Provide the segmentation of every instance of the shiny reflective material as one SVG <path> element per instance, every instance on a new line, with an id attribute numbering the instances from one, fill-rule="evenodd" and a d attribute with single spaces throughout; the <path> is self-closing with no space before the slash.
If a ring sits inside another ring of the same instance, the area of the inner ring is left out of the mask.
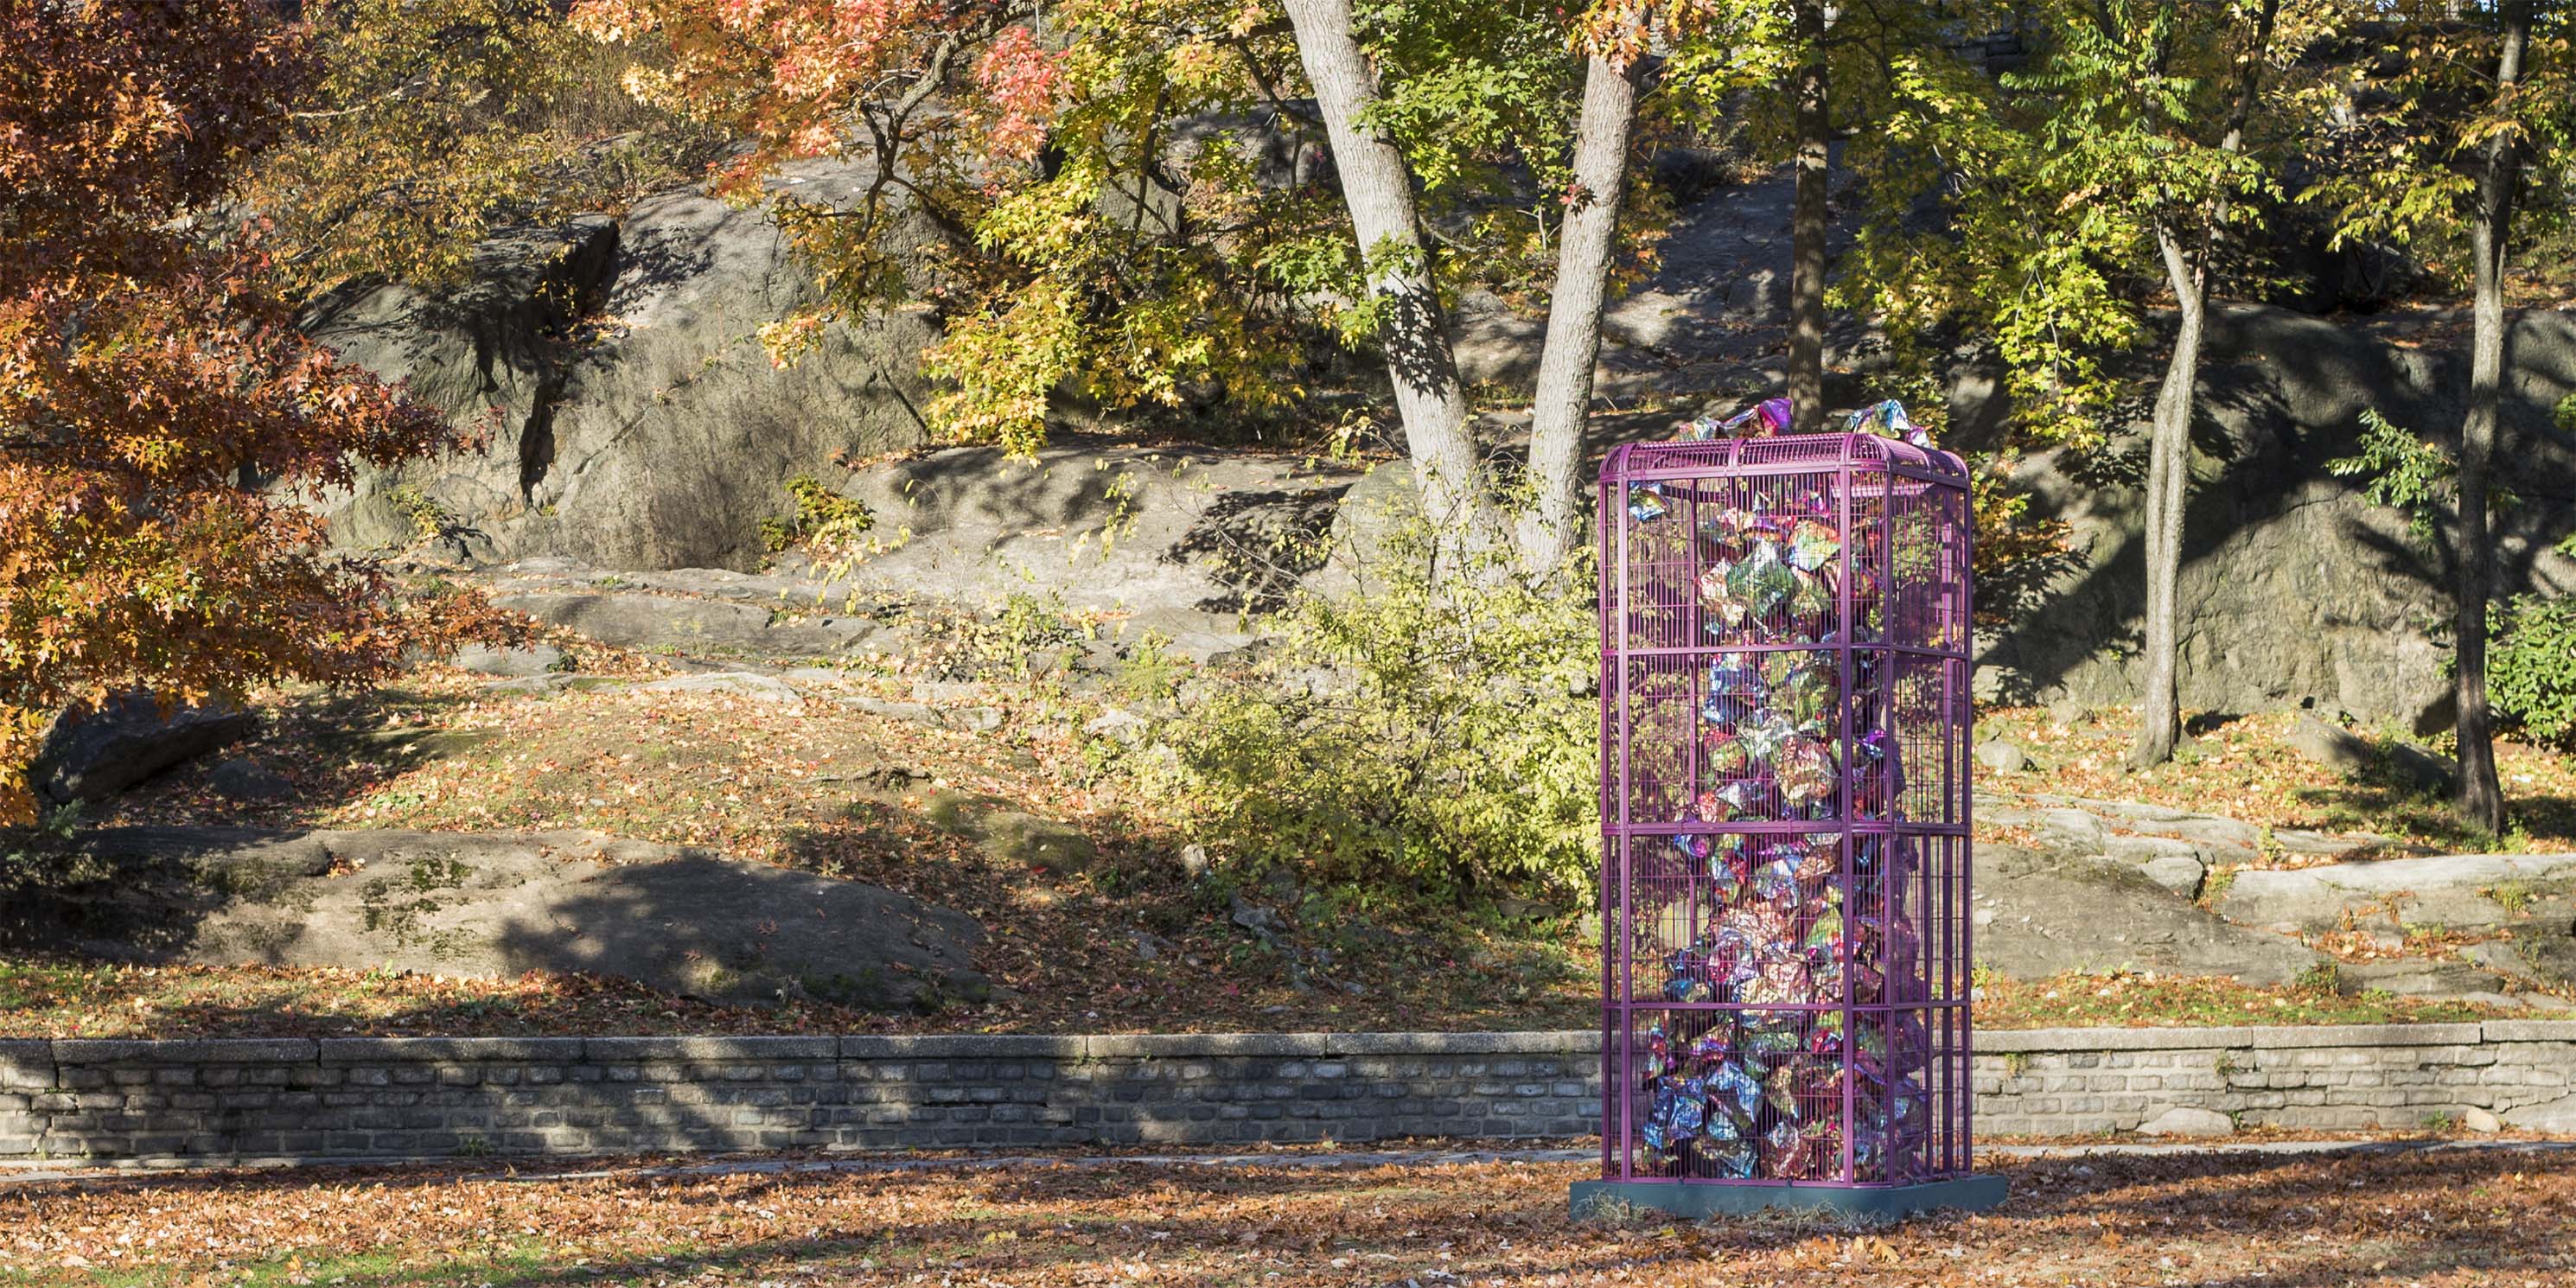
<path id="1" fill-rule="evenodd" d="M 1605 928 L 1605 1179 L 1898 1184 L 1967 1173 L 1967 988 L 1968 513 L 1964 465 L 1928 449 L 1901 406 L 1885 402 L 1852 417 L 1864 434 L 1788 438 L 1789 407 L 1777 399 L 1724 420 L 1694 421 L 1681 442 L 1620 448 L 1603 472 Z"/>

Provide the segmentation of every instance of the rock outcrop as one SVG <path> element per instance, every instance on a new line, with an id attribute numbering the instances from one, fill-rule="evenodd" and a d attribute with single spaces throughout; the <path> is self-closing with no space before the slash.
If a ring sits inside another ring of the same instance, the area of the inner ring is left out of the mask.
<path id="1" fill-rule="evenodd" d="M 2362 716 L 2395 718 L 2428 733 L 2449 724 L 2443 649 L 2431 637 L 2450 614 L 2442 556 L 2406 535 L 2404 516 L 2361 495 L 2366 480 L 2332 474 L 2327 463 L 2355 453 L 2364 409 L 2436 439 L 2457 436 L 2465 380 L 2464 325 L 2457 319 L 2381 324 L 2330 320 L 2240 305 L 2213 310 L 2202 376 L 2182 574 L 2182 699 L 2185 707 L 2244 713 L 2309 701 Z M 2071 523 L 2075 557 L 2029 581 L 1981 585 L 1981 600 L 2013 609 L 2012 624 L 1982 641 L 1980 684 L 1988 699 L 2100 706 L 2132 701 L 2143 610 L 2141 440 L 2088 458 L 2052 451 L 2028 457 L 2018 478 L 2036 494 L 2035 514 Z M 2576 316 L 2532 312 L 2513 327 L 2500 459 L 2512 461 L 2509 485 L 2523 503 L 2497 514 L 2498 593 L 2576 591 L 2576 563 L 2550 548 L 2576 526 L 2576 437 L 2554 426 L 2554 405 L 2576 389 Z M 1987 382 L 1970 380 L 1953 395 L 1954 441 L 1989 441 L 2002 405 Z"/>
<path id="2" fill-rule="evenodd" d="M 471 286 L 441 294 L 382 284 L 342 292 L 313 311 L 312 332 L 491 434 L 484 447 L 369 480 L 330 506 L 342 540 L 384 547 L 437 527 L 451 552 L 479 565 L 556 556 L 619 572 L 757 566 L 766 554 L 759 523 L 787 511 L 786 479 L 809 473 L 868 503 L 887 548 L 858 574 L 869 585 L 985 602 L 1019 590 L 1127 613 L 1170 634 L 1227 634 L 1239 609 L 1268 607 L 1296 585 L 1337 584 L 1310 538 L 1351 528 L 1354 509 L 1406 482 L 1401 462 L 1363 472 L 1220 448 L 1146 448 L 1064 434 L 1032 464 L 968 447 L 848 472 L 835 462 L 923 444 L 921 350 L 937 333 L 928 314 L 898 311 L 863 329 L 837 329 L 790 371 L 772 368 L 756 332 L 813 299 L 812 279 L 766 214 L 680 191 L 640 201 L 626 213 L 493 241 Z M 2353 453 L 2365 408 L 2437 439 L 2456 432 L 2465 373 L 2463 318 L 2422 314 L 2327 319 L 2257 305 L 2215 309 L 2203 366 L 2183 582 L 2183 700 L 2188 707 L 2241 712 L 2301 704 L 2437 729 L 2449 721 L 2434 623 L 2447 619 L 2442 559 L 2327 463 Z M 1981 642 L 1980 684 L 1987 700 L 2102 706 L 2131 700 L 2142 610 L 2140 405 L 2108 451 L 2033 453 L 2020 467 L 2037 516 L 2069 522 L 2074 542 L 2064 558 L 1984 580 L 1981 599 L 2010 619 Z M 1682 202 L 1658 270 L 1605 317 L 1604 396 L 1732 400 L 1776 377 L 1785 179 L 1677 187 Z M 2530 312 L 2513 327 L 2502 452 L 2519 505 L 2498 513 L 2499 592 L 2576 590 L 2576 562 L 2550 548 L 2576 526 L 2576 436 L 2554 426 L 2554 404 L 2576 388 L 2576 316 Z M 1473 291 L 1458 310 L 1463 363 L 1482 379 L 1525 381 L 1543 329 L 1534 317 Z M 1952 446 L 1996 446 L 2007 407 L 1989 373 L 1964 358 L 1950 397 Z M 1853 405 L 1881 396 L 1856 323 L 1828 394 Z M 783 183 L 829 202 L 866 180 L 852 164 L 815 163 L 791 169 Z M 1599 441 L 1662 434 L 1667 413 L 1600 416 Z M 1495 416 L 1491 436 L 1517 435 L 1515 417 Z M 2154 376 L 2151 344 L 2136 375 Z"/>
<path id="3" fill-rule="evenodd" d="M 216 706 L 182 705 L 165 709 L 151 694 L 133 693 L 117 696 L 94 710 L 67 712 L 57 718 L 40 745 L 28 776 L 38 792 L 54 803 L 99 802 L 155 776 L 242 739 L 256 727 L 256 719 L 247 711 Z"/>
<path id="4" fill-rule="evenodd" d="M 983 930 L 965 915 L 878 887 L 728 859 L 712 852 L 569 832 L 502 834 L 148 827 L 106 829 L 81 836 L 76 875 L 0 899 L 0 948 L 69 950 L 104 959 L 410 970 L 444 975 L 494 977 L 535 970 L 623 977 L 668 993 L 747 1001 L 807 996 L 883 1010 L 923 1005 L 938 997 L 979 997 L 991 987 L 970 961 Z"/>
<path id="5" fill-rule="evenodd" d="M 692 189 L 647 198 L 618 218 L 584 217 L 558 229 L 525 230 L 484 245 L 469 286 L 439 293 L 379 282 L 340 291 L 309 313 L 309 332 L 488 436 L 483 447 L 371 477 L 328 507 L 339 540 L 366 547 L 406 544 L 423 525 L 443 528 L 452 553 L 480 562 L 554 553 L 622 569 L 749 565 L 764 553 L 759 523 L 790 508 L 782 483 L 798 473 L 828 473 L 836 455 L 869 456 L 922 441 L 920 351 L 936 334 L 925 315 L 899 310 L 862 329 L 835 327 L 790 370 L 773 368 L 758 330 L 815 301 L 814 279 L 764 208 L 739 209 Z M 867 180 L 854 165 L 813 163 L 791 168 L 781 182 L 811 201 L 844 200 Z"/>
<path id="6" fill-rule="evenodd" d="M 2288 937 L 2228 923 L 2119 864 L 1989 843 L 1980 847 L 1974 912 L 1976 964 L 2014 977 L 2037 978 L 2068 971 L 2152 970 L 2162 974 L 2229 976 L 2255 984 L 2284 984 L 2316 966 L 2325 958 Z"/>
<path id="7" fill-rule="evenodd" d="M 1981 844 L 1975 881 L 1976 961 L 2014 977 L 2131 968 L 2178 975 L 2223 975 L 2254 983 L 2285 983 L 2331 966 L 2341 988 L 2512 1005 L 2521 991 L 2576 996 L 2576 854 L 2462 855 L 2371 858 L 2391 845 L 2385 838 L 2257 827 L 2242 820 L 2141 803 L 2036 794 L 2024 802 L 1977 801 L 1979 822 L 2014 829 L 2026 845 Z M 2332 962 L 2302 940 L 2356 931 L 2370 942 L 2360 959 Z M 2466 943 L 2443 942 L 2466 931 Z"/>
<path id="8" fill-rule="evenodd" d="M 2357 925 L 2395 931 L 2418 927 L 2461 929 L 2520 928 L 2563 937 L 2576 922 L 2576 854 L 2436 855 L 2285 870 L 2255 870 L 2237 874 L 2216 908 L 2223 916 L 2243 924 L 2317 931 Z"/>

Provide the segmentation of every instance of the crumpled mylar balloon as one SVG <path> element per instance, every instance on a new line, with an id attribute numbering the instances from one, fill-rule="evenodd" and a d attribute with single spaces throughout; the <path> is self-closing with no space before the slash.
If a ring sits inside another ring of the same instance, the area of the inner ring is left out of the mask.
<path id="1" fill-rule="evenodd" d="M 1800 957 L 1766 956 L 1754 977 L 1739 990 L 1739 999 L 1743 1004 L 1755 1006 L 1787 1006 L 1804 1004 L 1812 999 L 1812 989 L 1805 963 Z"/>
<path id="2" fill-rule="evenodd" d="M 1695 1003 L 1715 1000 L 1714 989 L 1702 970 L 1703 955 L 1689 950 L 1677 950 L 1668 956 L 1664 994 L 1667 1000 L 1682 1003 Z"/>
<path id="3" fill-rule="evenodd" d="M 1673 1066 L 1670 1039 L 1659 1022 L 1650 1026 L 1644 1036 L 1644 1047 L 1642 1064 L 1645 1077 L 1651 1080 L 1669 1072 Z"/>
<path id="4" fill-rule="evenodd" d="M 1797 726 L 1779 711 L 1766 709 L 1751 720 L 1739 724 L 1736 733 L 1749 758 L 1763 762 L 1772 762 L 1791 738 L 1798 736 Z"/>
<path id="5" fill-rule="evenodd" d="M 1835 1121 L 1822 1119 L 1808 1123 L 1798 1134 L 1795 1141 L 1777 1152 L 1772 1162 L 1774 1174 L 1784 1179 L 1813 1180 L 1835 1176 L 1840 1170 L 1840 1135 Z"/>
<path id="6" fill-rule="evenodd" d="M 1703 736 L 1702 774 L 1710 778 L 1735 778 L 1747 776 L 1752 763 L 1740 740 L 1729 725 L 1711 721 Z"/>
<path id="7" fill-rule="evenodd" d="M 1741 1064 L 1731 1061 L 1720 1064 L 1707 1075 L 1706 1082 L 1711 1102 L 1722 1107 L 1738 1126 L 1749 1126 L 1757 1116 L 1764 1094 L 1760 1080 L 1748 1072 Z"/>
<path id="8" fill-rule="evenodd" d="M 1695 804 L 1701 816 L 1712 821 L 1732 821 L 1750 816 L 1762 796 L 1762 788 L 1751 779 L 1732 781 L 1712 792 L 1703 792 Z"/>
<path id="9" fill-rule="evenodd" d="M 1796 875 L 1798 880 L 1805 883 L 1819 882 L 1839 874 L 1839 838 L 1835 834 L 1825 833 L 1811 836 L 1799 854 Z M 1839 898 L 1839 890 L 1826 892 Z"/>
<path id="10" fill-rule="evenodd" d="M 1784 804 L 1794 809 L 1802 809 L 1825 800 L 1834 788 L 1834 776 L 1829 754 L 1821 739 L 1796 737 L 1784 741 L 1773 760 L 1778 789 Z"/>
<path id="11" fill-rule="evenodd" d="M 1793 524 L 1787 560 L 1793 568 L 1809 572 L 1819 572 L 1830 566 L 1840 552 L 1841 542 L 1835 529 L 1828 523 L 1814 519 L 1802 519 Z"/>
<path id="12" fill-rule="evenodd" d="M 1764 1174 L 1777 1176 L 1785 1174 L 1781 1169 L 1793 1160 L 1801 1138 L 1800 1125 L 1792 1119 L 1783 1117 L 1764 1133 Z"/>
<path id="13" fill-rule="evenodd" d="M 1712 1170 L 1717 1176 L 1748 1180 L 1756 1175 L 1757 1155 L 1755 1146 L 1749 1141 L 1739 1139 L 1721 1143 L 1711 1142 L 1703 1145 L 1701 1156 L 1709 1161 Z"/>
<path id="14" fill-rule="evenodd" d="M 1797 588 L 1797 577 L 1782 557 L 1776 545 L 1768 541 L 1756 542 L 1747 557 L 1726 570 L 1722 583 L 1729 602 L 1740 604 L 1750 619 L 1770 619 Z"/>
<path id="15" fill-rule="evenodd" d="M 1738 564 L 1727 560 L 1711 562 L 1701 573 L 1698 582 L 1708 633 L 1721 636 L 1744 625 L 1751 610 L 1748 603 L 1729 589 L 1729 582 Z"/>
<path id="16" fill-rule="evenodd" d="M 1757 867 L 1753 873 L 1752 890 L 1754 897 L 1770 901 L 1795 900 L 1799 893 L 1796 864 L 1788 858 L 1773 858 Z"/>
<path id="17" fill-rule="evenodd" d="M 1661 1153 L 1697 1136 L 1704 1114 L 1704 1099 L 1684 1094 L 1680 1086 L 1668 1084 L 1656 1088 L 1641 1134 L 1647 1147 Z"/>
<path id="18" fill-rule="evenodd" d="M 1920 448 L 1931 448 L 1930 436 L 1913 423 L 1901 403 L 1893 398 L 1852 413 L 1849 422 L 1851 432 L 1863 432 L 1903 441 Z"/>

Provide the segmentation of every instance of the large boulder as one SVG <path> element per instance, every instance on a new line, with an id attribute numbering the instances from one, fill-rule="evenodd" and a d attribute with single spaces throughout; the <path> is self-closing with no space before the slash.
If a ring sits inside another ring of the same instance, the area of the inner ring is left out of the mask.
<path id="1" fill-rule="evenodd" d="M 2449 794 L 2457 780 L 2457 764 L 2448 758 L 2404 743 L 2377 744 L 2304 711 L 2297 718 L 2286 741 L 2302 755 L 2349 778 L 2392 777 L 2416 791 Z"/>
<path id="2" fill-rule="evenodd" d="M 466 423 L 490 431 L 482 447 L 369 477 L 326 507 L 339 540 L 368 547 L 407 544 L 424 524 L 444 528 L 455 554 L 480 561 L 558 553 L 612 568 L 749 565 L 765 553 L 759 522 L 791 507 L 782 483 L 801 472 L 834 478 L 836 457 L 877 455 L 922 441 L 920 408 L 929 391 L 917 355 L 937 332 L 926 314 L 898 310 L 861 328 L 835 327 L 791 369 L 775 369 L 758 340 L 760 328 L 816 301 L 814 280 L 765 208 L 737 208 L 695 190 L 651 196 L 617 217 L 586 216 L 557 229 L 523 230 L 484 245 L 468 286 L 447 292 L 370 282 L 334 294 L 307 316 L 310 333 Z M 869 179 L 854 162 L 792 166 L 781 182 L 805 200 L 847 202 Z M 923 234 L 907 223 L 895 236 L 916 241 Z"/>
<path id="3" fill-rule="evenodd" d="M 54 803 L 99 802 L 157 775 L 244 738 L 257 726 L 251 713 L 228 707 L 185 704 L 166 708 L 149 693 L 127 693 L 112 698 L 95 709 L 66 712 L 55 720 L 35 757 L 30 778 L 39 793 Z"/>
<path id="4" fill-rule="evenodd" d="M 2230 920 L 2249 925 L 2326 931 L 2354 923 L 2460 928 L 2525 927 L 2564 937 L 2576 915 L 2576 854 L 2497 854 L 2434 856 L 2237 873 L 2216 909 Z"/>
<path id="5" fill-rule="evenodd" d="M 2444 657 L 2426 625 L 2450 616 L 2439 556 L 2405 534 L 2403 516 L 2362 496 L 2363 479 L 2332 474 L 2327 462 L 2354 454 L 2365 409 L 2434 438 L 2457 435 L 2467 367 L 2459 318 L 2370 323 L 2305 317 L 2269 307 L 2213 309 L 2199 390 L 2181 585 L 2181 689 L 2185 707 L 2236 712 L 2286 707 L 2307 699 L 2362 716 L 2398 718 L 2427 732 L 2448 722 Z M 1984 583 L 1982 601 L 2009 612 L 2010 624 L 1981 641 L 1980 684 L 1988 699 L 2106 706 L 2135 700 L 2134 649 L 2143 615 L 2141 443 L 2133 431 L 2104 453 L 2040 452 L 2025 458 L 2017 478 L 2035 494 L 2034 515 L 2070 523 L 2074 548 L 2062 564 Z M 2497 513 L 2498 592 L 2576 590 L 2576 562 L 2550 548 L 2576 521 L 2576 439 L 2553 425 L 2554 404 L 2576 388 L 2576 316 L 2529 312 L 2512 325 L 2499 459 L 2513 461 L 2511 487 L 2526 503 Z M 2006 405 L 1989 379 L 1965 377 L 1952 393 L 1953 442 L 1992 442 Z"/>
<path id="6" fill-rule="evenodd" d="M 600 642 L 616 646 L 689 655 L 832 656 L 858 648 L 877 627 L 865 616 L 819 612 L 809 617 L 796 615 L 792 609 L 818 607 L 812 600 L 763 603 L 633 591 L 600 591 L 557 584 L 522 590 L 505 584 L 492 600 L 497 607 L 522 612 L 550 625 L 569 628 Z"/>
<path id="7" fill-rule="evenodd" d="M 1014 593 L 1055 592 L 1071 607 L 1133 614 L 1138 625 L 1173 635 L 1231 635 L 1243 610 L 1271 609 L 1323 563 L 1323 538 L 1364 471 L 1330 462 L 1193 447 L 1144 448 L 1067 438 L 1020 462 L 989 448 L 957 448 L 860 472 L 850 491 L 875 511 L 881 529 L 906 535 L 851 573 L 861 588 L 912 593 L 928 587 L 971 600 L 996 600 Z"/>
<path id="8" fill-rule="evenodd" d="M 2011 977 L 2036 978 L 2071 971 L 2145 969 L 2167 974 L 2231 976 L 2256 985 L 2288 983 L 2326 959 L 2285 936 L 2234 925 L 2178 897 L 2135 870 L 2113 861 L 1989 844 L 1980 846 L 1972 915 L 1976 964 Z"/>
<path id="9" fill-rule="evenodd" d="M 971 962 L 982 929 L 966 916 L 884 888 L 733 860 L 705 850 L 610 839 L 589 833 L 453 834 L 400 831 L 275 831 L 229 828 L 119 828 L 82 837 L 81 878 L 0 900 L 0 947 L 66 949 L 109 959 L 400 969 L 467 977 L 509 976 L 533 970 L 618 976 L 670 993 L 751 1001 L 806 996 L 877 1008 L 898 1008 L 990 990 Z"/>

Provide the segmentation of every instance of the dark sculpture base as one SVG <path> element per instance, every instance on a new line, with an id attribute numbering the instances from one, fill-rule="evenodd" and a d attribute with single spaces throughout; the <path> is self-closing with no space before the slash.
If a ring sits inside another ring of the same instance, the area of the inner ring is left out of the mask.
<path id="1" fill-rule="evenodd" d="M 1571 1187 L 1571 1209 L 1577 1218 L 1591 1217 L 1608 1205 L 1625 1204 L 1691 1219 L 1752 1213 L 1766 1209 L 1825 1212 L 1847 1216 L 1893 1221 L 1940 1209 L 1983 1211 L 1999 1205 L 2006 1197 L 2006 1183 L 2001 1176 L 1973 1175 L 1899 1186 L 1850 1186 L 1671 1182 L 1667 1181 L 1577 1181 Z"/>

